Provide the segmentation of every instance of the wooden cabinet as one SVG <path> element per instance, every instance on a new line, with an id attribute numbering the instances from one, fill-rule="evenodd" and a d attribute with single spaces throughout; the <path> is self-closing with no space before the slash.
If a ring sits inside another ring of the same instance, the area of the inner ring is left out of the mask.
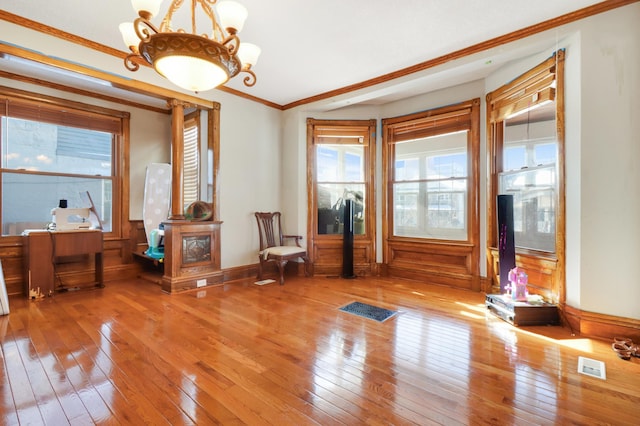
<path id="1" fill-rule="evenodd" d="M 103 287 L 103 238 L 102 231 L 98 230 L 66 231 L 51 231 L 35 230 L 27 232 L 23 237 L 24 261 L 24 295 L 31 298 L 53 295 L 56 290 L 70 290 L 63 285 L 56 288 L 57 266 L 63 257 L 67 259 L 76 256 L 81 257 L 83 262 L 86 255 L 94 255 L 93 269 L 94 267 L 93 285 Z M 78 287 L 74 283 L 74 288 Z"/>
<path id="2" fill-rule="evenodd" d="M 163 222 L 165 231 L 164 240 L 165 248 L 164 271 L 161 284 L 163 291 L 171 293 L 217 284 L 222 284 L 223 278 L 220 261 L 220 226 L 222 222 L 216 221 L 206 221 L 194 222 L 188 221 L 171 220 Z"/>

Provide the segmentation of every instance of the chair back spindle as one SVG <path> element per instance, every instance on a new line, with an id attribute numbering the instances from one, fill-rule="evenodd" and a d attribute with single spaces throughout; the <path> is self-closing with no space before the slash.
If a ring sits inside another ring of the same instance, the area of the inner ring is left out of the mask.
<path id="1" fill-rule="evenodd" d="M 275 212 L 272 213 L 268 212 L 259 212 L 255 215 L 257 220 L 260 237 L 260 250 L 263 250 L 267 248 L 283 245 L 281 228 L 280 225 L 281 212 Z"/>
<path id="2" fill-rule="evenodd" d="M 288 261 L 299 258 L 303 260 L 305 269 L 305 275 L 309 276 L 309 259 L 304 248 L 301 247 L 299 243 L 302 237 L 297 235 L 283 235 L 281 224 L 281 212 L 256 212 L 255 215 L 258 226 L 260 242 L 258 280 L 262 280 L 263 267 L 269 262 L 275 262 L 279 273 L 280 284 L 284 284 L 284 268 Z M 289 241 L 293 240 L 296 246 L 284 245 L 285 238 Z"/>

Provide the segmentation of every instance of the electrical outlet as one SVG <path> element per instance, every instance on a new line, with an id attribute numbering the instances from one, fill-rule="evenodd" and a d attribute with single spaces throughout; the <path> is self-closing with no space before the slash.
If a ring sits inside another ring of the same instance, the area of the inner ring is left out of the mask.
<path id="1" fill-rule="evenodd" d="M 207 282 L 206 279 L 200 279 L 196 281 L 197 288 L 206 286 Z"/>

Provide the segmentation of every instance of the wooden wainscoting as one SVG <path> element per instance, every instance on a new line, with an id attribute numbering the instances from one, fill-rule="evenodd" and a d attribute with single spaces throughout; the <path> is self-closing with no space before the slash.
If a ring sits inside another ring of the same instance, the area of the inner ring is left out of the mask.
<path id="1" fill-rule="evenodd" d="M 547 300 L 557 304 L 562 304 L 564 300 L 563 284 L 560 282 L 557 259 L 552 257 L 545 257 L 529 255 L 525 253 L 516 253 L 516 265 L 524 269 L 528 276 L 528 284 L 527 288 L 531 294 L 540 294 Z M 490 266 L 489 274 L 492 279 L 492 284 L 495 289 L 499 289 L 499 255 L 497 247 L 488 249 L 488 262 Z"/>
<path id="2" fill-rule="evenodd" d="M 312 256 L 313 262 L 312 266 L 313 274 L 319 276 L 340 275 L 342 272 L 343 256 L 343 242 L 342 237 L 338 238 L 319 238 L 312 243 L 313 251 Z M 375 260 L 373 257 L 373 246 L 370 239 L 363 239 L 355 237 L 354 242 L 353 256 L 354 272 L 356 276 L 366 276 L 371 275 L 375 269 Z"/>
<path id="3" fill-rule="evenodd" d="M 0 244 L 0 258 L 2 261 L 2 266 L 6 288 L 8 295 L 17 295 L 23 293 L 24 283 L 23 250 L 21 237 L 11 237 L 2 240 Z"/>
<path id="4" fill-rule="evenodd" d="M 388 264 L 386 270 L 389 276 L 407 278 L 454 287 L 480 291 L 481 287 L 480 277 L 474 271 L 474 248 L 473 244 L 457 243 L 435 243 L 400 241 L 388 241 Z"/>
<path id="5" fill-rule="evenodd" d="M 135 278 L 139 272 L 140 266 L 132 262 L 132 250 L 136 240 L 129 238 L 129 235 L 135 236 L 138 229 L 142 229 L 142 241 L 146 241 L 144 234 L 144 229 L 141 221 L 132 221 L 129 230 L 135 232 L 125 232 L 122 238 L 112 238 L 104 239 L 103 248 L 104 282 L 122 279 Z M 25 282 L 23 236 L 2 237 L 0 244 L 0 255 L 8 295 L 22 295 Z M 64 282 L 66 287 L 77 287 L 82 288 L 86 283 L 94 281 L 94 269 L 92 256 L 73 256 L 60 263 L 56 266 L 57 280 Z"/>

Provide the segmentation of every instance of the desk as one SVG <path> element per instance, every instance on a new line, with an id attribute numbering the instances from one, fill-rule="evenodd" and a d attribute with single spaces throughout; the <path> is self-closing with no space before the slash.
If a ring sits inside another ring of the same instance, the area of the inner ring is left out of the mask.
<path id="1" fill-rule="evenodd" d="M 55 291 L 55 269 L 58 258 L 63 257 L 95 254 L 95 286 L 103 288 L 103 236 L 101 230 L 59 231 L 29 230 L 23 234 L 23 241 L 25 272 L 24 294 L 30 298 L 52 295 Z"/>

